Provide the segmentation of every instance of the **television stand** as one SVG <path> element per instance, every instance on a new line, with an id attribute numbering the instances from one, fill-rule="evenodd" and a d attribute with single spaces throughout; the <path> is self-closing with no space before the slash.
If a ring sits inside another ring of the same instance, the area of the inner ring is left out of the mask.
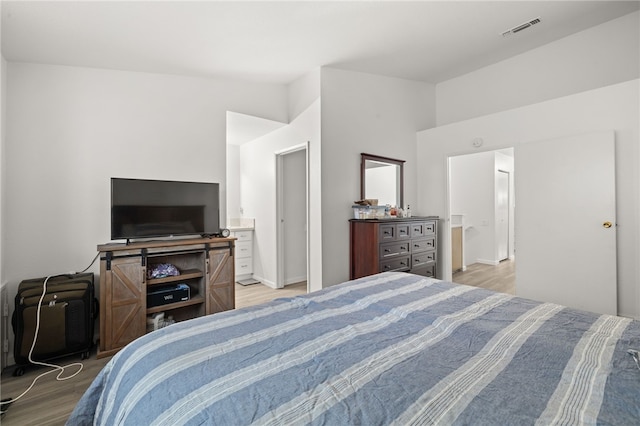
<path id="1" fill-rule="evenodd" d="M 161 312 L 171 316 L 178 322 L 235 308 L 234 258 L 235 238 L 198 238 L 158 241 L 131 242 L 99 245 L 100 261 L 100 338 L 97 358 L 113 355 L 130 342 L 147 333 L 147 318 Z M 182 300 L 156 306 L 147 306 L 147 292 L 155 286 L 172 284 L 188 284 L 190 296 L 188 300 Z M 180 271 L 180 275 L 152 279 L 147 277 L 147 270 L 161 263 L 170 263 Z"/>

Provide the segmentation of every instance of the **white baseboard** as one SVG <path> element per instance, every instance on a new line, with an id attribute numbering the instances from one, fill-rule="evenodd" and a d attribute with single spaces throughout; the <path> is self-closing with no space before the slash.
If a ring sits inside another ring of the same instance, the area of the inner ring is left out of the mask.
<path id="1" fill-rule="evenodd" d="M 275 282 L 268 280 L 255 274 L 253 274 L 253 278 L 259 281 L 263 284 L 271 288 L 276 289 L 277 287 Z"/>
<path id="2" fill-rule="evenodd" d="M 479 263 L 489 265 L 496 266 L 500 263 L 499 261 L 482 259 L 478 259 L 477 258 L 476 263 Z"/>
<path id="3" fill-rule="evenodd" d="M 295 277 L 286 279 L 284 284 L 285 286 L 301 282 L 306 281 L 307 281 L 307 277 L 305 276 L 297 276 L 299 277 Z"/>

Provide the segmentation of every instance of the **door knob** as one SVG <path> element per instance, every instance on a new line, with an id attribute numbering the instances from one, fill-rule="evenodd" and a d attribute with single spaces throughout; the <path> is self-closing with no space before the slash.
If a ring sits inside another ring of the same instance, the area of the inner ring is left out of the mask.
<path id="1" fill-rule="evenodd" d="M 612 223 L 608 221 L 607 221 L 603 223 L 603 227 L 606 228 L 610 228 L 612 227 Z"/>

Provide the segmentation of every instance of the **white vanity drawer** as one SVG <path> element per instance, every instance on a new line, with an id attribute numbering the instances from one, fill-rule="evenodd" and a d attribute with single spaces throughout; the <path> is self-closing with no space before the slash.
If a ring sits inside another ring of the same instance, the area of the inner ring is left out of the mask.
<path id="1" fill-rule="evenodd" d="M 253 230 L 249 229 L 250 230 L 240 230 L 232 231 L 231 236 L 236 237 L 234 253 L 235 263 L 234 261 L 235 269 L 235 273 L 236 277 L 242 277 L 251 276 L 253 273 Z"/>
<path id="2" fill-rule="evenodd" d="M 236 242 L 235 249 L 235 257 L 239 259 L 240 258 L 244 258 L 251 257 L 252 255 L 252 250 L 253 242 L 251 241 L 238 241 L 240 242 Z"/>
<path id="3" fill-rule="evenodd" d="M 252 258 L 236 258 L 235 263 L 235 273 L 237 276 L 241 275 L 250 274 L 253 272 L 252 263 Z"/>
<path id="4" fill-rule="evenodd" d="M 248 230 L 244 231 L 236 231 L 232 232 L 232 236 L 236 238 L 237 238 L 237 243 L 244 241 L 252 241 L 253 237 L 253 231 L 251 230 Z"/>

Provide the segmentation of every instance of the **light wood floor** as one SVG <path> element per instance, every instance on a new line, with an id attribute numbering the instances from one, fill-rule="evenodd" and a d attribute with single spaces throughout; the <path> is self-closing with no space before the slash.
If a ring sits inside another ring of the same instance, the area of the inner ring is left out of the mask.
<path id="1" fill-rule="evenodd" d="M 506 260 L 501 262 L 496 266 L 488 265 L 477 263 L 468 266 L 464 272 L 457 272 L 453 274 L 452 282 L 470 285 L 508 294 L 515 295 L 515 260 Z"/>
<path id="2" fill-rule="evenodd" d="M 95 353 L 90 359 L 83 361 L 84 368 L 75 378 L 59 382 L 55 380 L 56 372 L 41 378 L 27 394 L 9 407 L 7 412 L 0 421 L 3 426 L 23 425 L 64 425 L 77 402 L 98 373 L 110 358 L 95 359 Z M 262 284 L 243 286 L 236 284 L 236 308 L 254 305 L 282 297 L 289 297 L 306 293 L 306 282 L 288 285 L 283 289 L 274 290 Z M 45 368 L 29 368 L 22 377 L 12 377 L 13 368 L 9 367 L 2 372 L 0 387 L 1 399 L 15 398 L 26 389 L 37 375 L 47 371 Z M 80 361 L 78 356 L 57 360 L 55 364 L 62 365 Z M 69 368 L 69 375 L 77 370 Z"/>

